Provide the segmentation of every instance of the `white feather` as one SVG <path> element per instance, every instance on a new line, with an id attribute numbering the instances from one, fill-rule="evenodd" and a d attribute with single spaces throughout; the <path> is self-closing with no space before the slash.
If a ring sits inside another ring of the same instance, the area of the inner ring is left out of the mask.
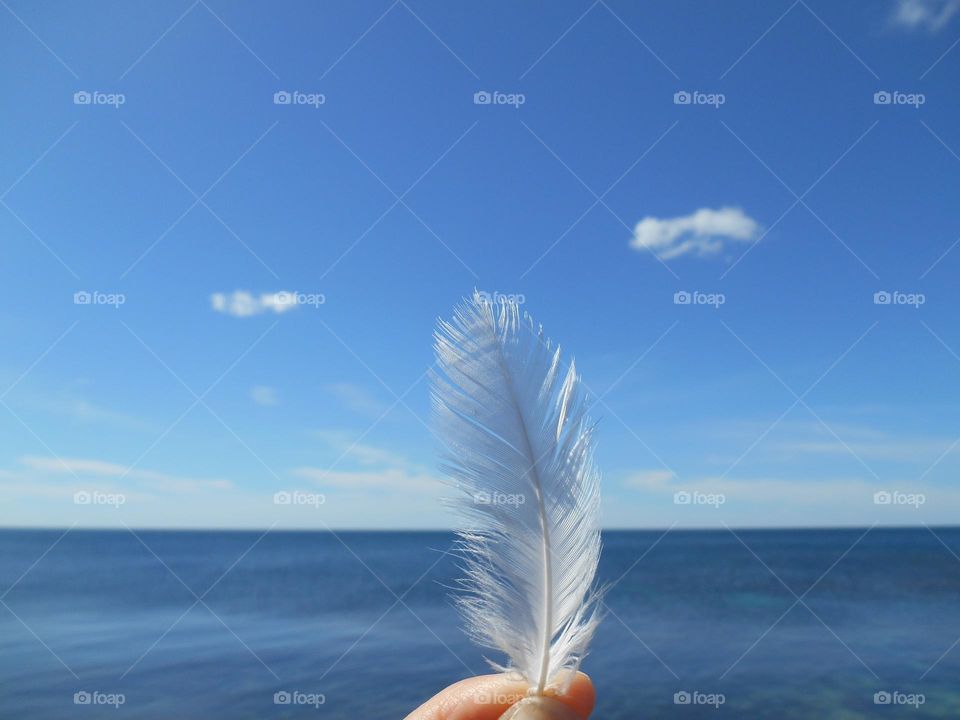
<path id="1" fill-rule="evenodd" d="M 511 664 L 504 668 L 519 672 L 539 695 L 561 670 L 575 670 L 585 654 L 596 625 L 599 593 L 591 589 L 600 554 L 599 507 L 599 474 L 594 464 L 592 430 L 585 416 L 585 396 L 572 362 L 564 373 L 559 348 L 552 349 L 541 328 L 514 303 L 492 303 L 477 293 L 457 308 L 452 322 L 440 321 L 434 340 L 439 370 L 433 377 L 433 404 L 440 437 L 446 445 L 445 469 L 459 492 L 456 505 L 467 524 L 460 534 L 466 565 L 465 594 L 458 599 L 470 634 L 480 644 L 506 652 Z"/>

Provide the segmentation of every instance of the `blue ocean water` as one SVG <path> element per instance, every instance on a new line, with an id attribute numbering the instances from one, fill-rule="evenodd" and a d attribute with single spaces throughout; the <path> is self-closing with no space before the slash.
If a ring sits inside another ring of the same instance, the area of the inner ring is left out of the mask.
<path id="1" fill-rule="evenodd" d="M 483 654 L 463 637 L 448 589 L 459 576 L 448 533 L 376 532 L 216 532 L 0 530 L 0 718 L 74 718 L 400 718 L 447 683 L 486 670 Z M 597 718 L 763 718 L 960 717 L 960 557 L 960 528 L 822 530 L 606 532 L 600 580 L 614 584 L 607 597 L 608 612 L 584 666 L 598 688 Z"/>

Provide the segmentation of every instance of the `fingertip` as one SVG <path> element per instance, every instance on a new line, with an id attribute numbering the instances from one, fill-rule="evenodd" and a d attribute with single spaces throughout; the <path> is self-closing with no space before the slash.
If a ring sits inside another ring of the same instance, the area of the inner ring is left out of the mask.
<path id="1" fill-rule="evenodd" d="M 576 712 L 580 718 L 586 720 L 594 709 L 596 697 L 595 689 L 591 680 L 587 674 L 578 671 L 564 692 L 557 695 L 557 699 L 563 702 Z"/>
<path id="2" fill-rule="evenodd" d="M 506 674 L 477 676 L 457 682 L 429 700 L 408 716 L 407 720 L 497 720 L 510 707 L 525 697 L 527 685 L 517 678 Z"/>
<path id="3" fill-rule="evenodd" d="M 473 677 L 456 683 L 434 697 L 408 716 L 407 720 L 497 720 L 510 708 L 526 697 L 527 684 L 515 676 L 504 674 Z M 593 710 L 595 702 L 595 690 L 591 680 L 585 673 L 578 672 L 567 682 L 561 682 L 556 691 L 547 693 L 552 698 L 566 706 L 582 720 L 586 720 Z"/>
<path id="4" fill-rule="evenodd" d="M 572 676 L 564 676 L 554 685 L 548 689 L 544 696 L 535 696 L 527 697 L 511 707 L 499 720 L 586 720 L 592 711 L 595 703 L 595 692 L 592 682 L 586 674 L 578 672 Z"/>

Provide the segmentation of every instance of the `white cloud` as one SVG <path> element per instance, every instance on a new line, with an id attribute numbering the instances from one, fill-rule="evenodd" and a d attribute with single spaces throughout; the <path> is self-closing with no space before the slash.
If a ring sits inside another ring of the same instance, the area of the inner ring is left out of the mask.
<path id="1" fill-rule="evenodd" d="M 277 392 L 275 388 L 268 386 L 254 386 L 250 392 L 251 399 L 256 403 L 263 406 L 275 406 L 279 404 L 279 400 Z"/>
<path id="2" fill-rule="evenodd" d="M 322 430 L 315 434 L 332 449 L 345 459 L 352 460 L 363 466 L 371 466 L 386 465 L 399 466 L 407 463 L 404 458 L 388 450 L 359 442 L 350 438 L 348 434 L 340 431 Z"/>
<path id="3" fill-rule="evenodd" d="M 762 433 L 766 440 L 751 453 L 782 463 L 792 463 L 800 459 L 834 456 L 851 459 L 899 461 L 915 464 L 917 472 L 921 472 L 937 459 L 952 449 L 955 439 L 948 436 L 915 435 L 902 432 L 891 432 L 881 428 L 859 422 L 854 423 L 830 420 L 829 426 L 812 419 L 780 422 L 775 430 L 770 430 L 767 420 L 738 423 L 726 423 L 719 437 L 732 447 L 751 445 Z M 730 464 L 735 455 L 727 459 L 720 458 L 718 462 Z"/>
<path id="4" fill-rule="evenodd" d="M 292 475 L 310 481 L 323 488 L 330 490 L 365 492 L 373 498 L 383 492 L 412 493 L 426 497 L 438 497 L 443 487 L 442 480 L 420 465 L 389 450 L 352 441 L 347 434 L 339 431 L 318 431 L 318 435 L 338 456 L 332 469 L 316 467 L 298 467 L 291 470 Z M 347 470 L 336 470 L 341 461 L 352 463 L 354 468 Z"/>
<path id="5" fill-rule="evenodd" d="M 278 313 L 284 313 L 297 307 L 298 303 L 296 299 L 297 294 L 289 291 L 281 291 L 256 295 L 246 290 L 237 290 L 231 293 L 215 293 L 211 295 L 211 305 L 215 311 L 241 318 L 254 316 L 269 312 Z"/>
<path id="6" fill-rule="evenodd" d="M 425 467 L 387 449 L 356 442 L 353 434 L 337 430 L 322 430 L 315 433 L 334 453 L 332 457 L 333 466 L 302 466 L 289 469 L 289 475 L 302 481 L 325 497 L 323 508 L 331 513 L 330 520 L 348 517 L 354 526 L 369 527 L 428 527 L 449 527 L 450 518 L 443 508 L 441 500 L 446 493 L 442 480 Z"/>
<path id="7" fill-rule="evenodd" d="M 164 528 L 263 528 L 316 529 L 319 522 L 330 528 L 450 528 L 451 517 L 441 504 L 442 483 L 424 467 L 380 448 L 360 445 L 346 457 L 353 463 L 344 470 L 305 467 L 286 472 L 283 481 L 246 487 L 225 480 L 179 476 L 95 458 L 58 458 L 50 456 L 26 456 L 18 458 L 18 467 L 0 468 L 0 506 L 7 510 L 5 523 L 12 526 L 50 526 Z M 293 490 L 298 484 L 326 497 L 321 505 L 286 505 L 276 503 L 275 492 Z M 122 505 L 76 505 L 76 492 L 120 494 L 124 499 Z"/>
<path id="8" fill-rule="evenodd" d="M 893 16 L 893 23 L 911 29 L 924 28 L 932 32 L 936 32 L 946 26 L 949 22 L 960 10 L 960 0 L 897 0 L 896 6 Z"/>
<path id="9" fill-rule="evenodd" d="M 19 458 L 20 463 L 33 469 L 46 472 L 116 476 L 122 475 L 126 469 L 123 465 L 92 459 L 62 458 L 51 458 L 28 456 Z"/>
<path id="10" fill-rule="evenodd" d="M 685 254 L 704 256 L 718 253 L 727 241 L 748 243 L 757 241 L 760 231 L 760 225 L 737 207 L 724 207 L 719 209 L 701 208 L 688 215 L 670 218 L 645 217 L 636 224 L 630 246 L 638 250 L 648 249 L 665 261 Z"/>
<path id="11" fill-rule="evenodd" d="M 380 419 L 391 407 L 379 401 L 366 387 L 347 382 L 327 384 L 324 389 L 333 395 L 353 412 L 371 418 Z"/>
<path id="12" fill-rule="evenodd" d="M 292 470 L 293 475 L 315 483 L 320 487 L 342 490 L 408 492 L 423 493 L 432 495 L 438 493 L 443 487 L 441 480 L 425 472 L 403 468 L 391 468 L 357 471 L 333 471 L 312 467 L 300 467 Z"/>
<path id="13" fill-rule="evenodd" d="M 621 483 L 631 489 L 605 499 L 603 518 L 609 527 L 665 527 L 674 522 L 682 527 L 791 527 L 866 526 L 876 521 L 883 525 L 948 524 L 960 508 L 960 489 L 947 485 L 919 481 L 908 476 L 877 481 L 865 477 L 841 476 L 814 478 L 801 476 L 785 477 L 728 477 L 709 475 L 664 479 L 670 474 L 659 471 L 639 471 L 625 477 Z M 721 505 L 678 503 L 675 493 L 681 491 L 724 497 Z M 907 503 L 877 503 L 876 493 L 883 492 L 924 496 L 919 506 Z"/>
<path id="14" fill-rule="evenodd" d="M 667 487 L 674 477 L 673 473 L 667 470 L 645 470 L 632 473 L 623 480 L 623 486 L 634 489 L 651 490 L 661 490 Z"/>
<path id="15" fill-rule="evenodd" d="M 50 386 L 43 388 L 19 386 L 18 391 L 18 401 L 33 409 L 78 423 L 89 424 L 100 423 L 147 430 L 158 433 L 164 428 L 149 420 L 115 409 L 100 404 L 88 398 L 71 387 L 62 388 Z M 83 386 L 85 383 L 75 381 L 74 385 Z"/>
<path id="16" fill-rule="evenodd" d="M 233 485 L 229 480 L 185 477 L 95 459 L 24 456 L 19 459 L 20 464 L 39 472 L 51 474 L 68 474 L 79 477 L 90 477 L 118 481 L 126 478 L 164 491 L 191 492 L 212 489 L 217 490 L 230 489 Z"/>
<path id="17" fill-rule="evenodd" d="M 803 455 L 832 455 L 883 460 L 911 461 L 929 464 L 932 460 L 949 451 L 954 443 L 948 439 L 921 439 L 891 437 L 886 439 L 850 441 L 842 439 L 798 440 L 772 444 L 771 449 L 782 452 L 789 457 Z"/>
<path id="18" fill-rule="evenodd" d="M 668 473 L 668 480 L 655 482 L 642 486 L 634 484 L 634 488 L 670 495 L 679 490 L 697 491 L 704 493 L 725 495 L 728 502 L 742 504 L 760 503 L 768 505 L 787 504 L 813 506 L 840 503 L 859 504 L 865 508 L 871 507 L 873 491 L 880 489 L 860 478 L 848 477 L 817 479 L 790 479 L 766 477 L 749 479 L 714 476 L 699 476 L 681 482 Z M 632 475 L 623 482 L 629 486 Z"/>

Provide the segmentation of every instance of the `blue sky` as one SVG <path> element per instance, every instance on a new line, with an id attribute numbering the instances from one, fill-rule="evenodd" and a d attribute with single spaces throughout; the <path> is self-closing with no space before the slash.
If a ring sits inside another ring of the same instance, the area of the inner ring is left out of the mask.
<path id="1" fill-rule="evenodd" d="M 958 269 L 958 238 L 960 3 L 948 1 L 664 3 L 581 2 L 462 5 L 406 0 L 358 3 L 29 3 L 10 0 L 0 8 L 2 63 L 0 274 L 7 299 L 0 310 L 0 525 L 230 527 L 444 527 L 426 380 L 435 321 L 475 288 L 518 296 L 551 336 L 576 357 L 598 418 L 605 524 L 626 527 L 953 523 L 960 509 Z"/>

